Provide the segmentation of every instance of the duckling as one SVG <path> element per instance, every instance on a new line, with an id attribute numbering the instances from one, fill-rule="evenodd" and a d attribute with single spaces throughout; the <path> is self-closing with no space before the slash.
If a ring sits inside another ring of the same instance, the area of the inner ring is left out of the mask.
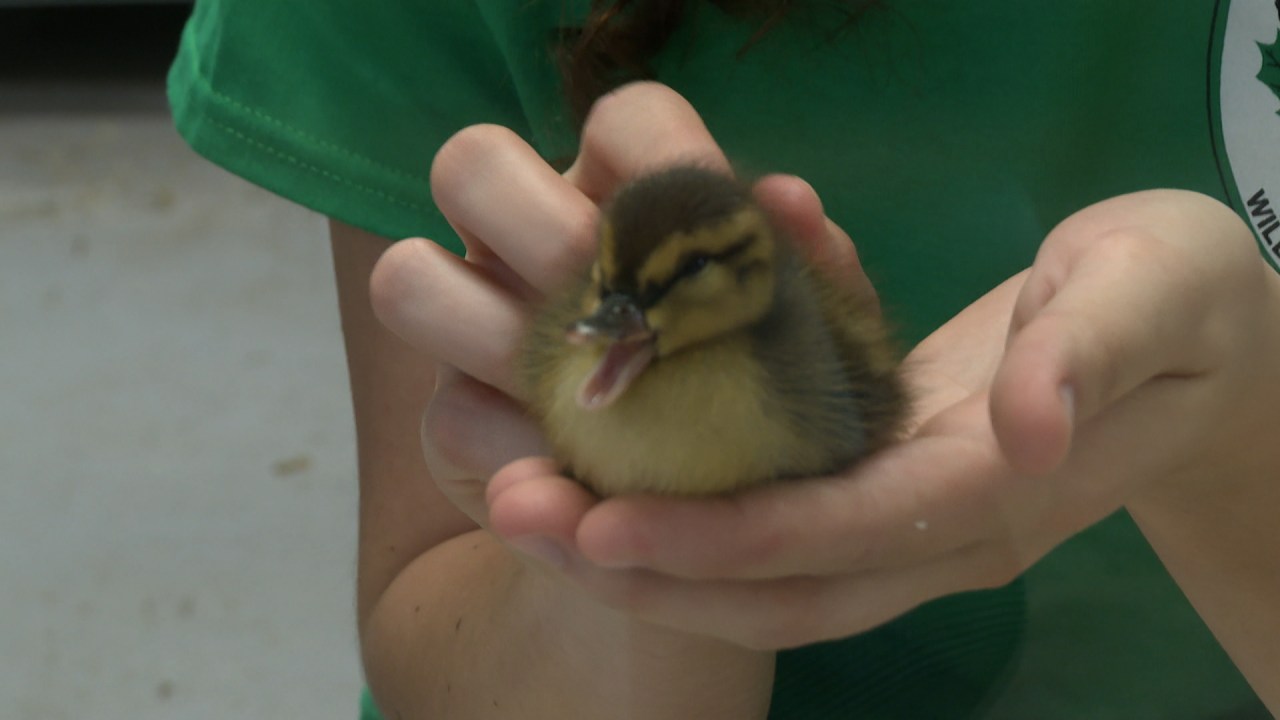
<path id="1" fill-rule="evenodd" d="M 590 268 L 537 312 L 521 348 L 517 369 L 531 406 L 567 473 L 601 496 L 640 492 L 692 496 L 725 493 L 781 479 L 840 471 L 898 435 L 908 404 L 887 329 L 867 299 L 843 290 L 806 262 L 755 203 L 747 187 L 725 174 L 697 166 L 679 165 L 637 179 L 622 188 L 603 209 L 598 231 L 598 254 Z"/>

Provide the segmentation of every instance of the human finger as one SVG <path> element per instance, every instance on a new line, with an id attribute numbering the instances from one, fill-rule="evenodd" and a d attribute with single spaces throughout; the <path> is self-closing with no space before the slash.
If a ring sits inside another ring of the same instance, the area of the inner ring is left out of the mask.
<path id="1" fill-rule="evenodd" d="M 1059 473 L 1032 483 L 1020 477 L 983 502 L 1002 509 L 985 519 L 998 525 L 999 531 L 919 560 L 835 575 L 801 573 L 761 579 L 690 579 L 638 567 L 610 575 L 570 572 L 573 577 L 607 603 L 652 622 L 724 638 L 756 648 L 781 648 L 844 636 L 868 629 L 931 599 L 956 592 L 997 587 L 1009 583 L 1061 541 L 1111 513 L 1146 478 L 1167 478 L 1180 463 L 1170 458 L 1162 436 L 1153 438 L 1148 429 L 1152 418 L 1168 416 L 1187 406 L 1188 393 L 1209 393 L 1200 383 L 1173 380 L 1130 394 L 1080 430 L 1079 449 Z M 1174 442 L 1186 443 L 1188 432 L 1180 429 Z M 579 531 L 580 546 L 590 555 Z M 989 454 L 997 455 L 993 437 Z M 944 424 L 965 421 L 959 417 Z"/>
<path id="2" fill-rule="evenodd" d="M 558 287 L 569 274 L 585 263 L 593 248 L 598 208 L 551 167 L 538 153 L 513 131 L 496 125 L 475 125 L 458 132 L 446 142 L 436 154 L 431 169 L 431 184 L 434 201 L 473 252 L 481 258 L 491 252 L 537 290 L 546 292 Z"/>
<path id="3" fill-rule="evenodd" d="M 1058 467 L 1066 458 L 1077 425 L 1156 376 L 1192 377 L 1206 370 L 1199 345 L 1206 310 L 1197 279 L 1170 257 L 1160 240 L 1140 231 L 1126 230 L 1097 239 L 1095 247 L 1068 259 L 1063 269 L 1032 270 L 1015 311 L 1006 353 L 992 383 L 992 421 L 1003 451 L 1017 470 L 1040 475 Z"/>
<path id="4" fill-rule="evenodd" d="M 1014 309 L 1007 351 L 992 387 L 992 416 L 1001 445 L 1016 468 L 1042 474 L 1063 461 L 1078 426 L 1152 378 L 1194 378 L 1225 362 L 1222 349 L 1236 345 L 1243 323 L 1238 307 L 1249 305 L 1263 275 L 1251 232 L 1235 213 L 1216 199 L 1188 191 L 1153 190 L 1112 198 L 1078 212 L 1059 225 L 1046 239 Z"/>
<path id="5" fill-rule="evenodd" d="M 918 563 L 990 537 L 1009 533 L 1011 519 L 1001 495 L 1016 481 L 1004 469 L 991 435 L 965 435 L 967 427 L 987 428 L 985 398 L 974 398 L 957 406 L 921 429 L 911 440 L 882 450 L 845 475 L 779 483 L 725 497 L 689 500 L 650 496 L 610 498 L 588 513 L 578 531 L 578 543 L 585 557 L 605 567 L 638 567 L 686 578 L 773 578 L 798 574 L 831 575 Z"/>
<path id="6" fill-rule="evenodd" d="M 875 290 L 864 272 L 853 243 L 848 234 L 826 216 L 819 196 L 810 184 L 797 176 L 776 174 L 760 178 L 753 186 L 753 196 L 772 221 L 810 262 L 832 280 L 840 283 L 866 301 L 868 310 L 879 312 L 879 305 Z"/>
<path id="7" fill-rule="evenodd" d="M 579 154 L 564 177 L 587 196 L 598 203 L 605 201 L 624 182 L 632 178 L 670 165 L 689 163 L 729 172 L 729 163 L 692 105 L 675 91 L 658 83 L 645 81 L 628 84 L 603 96 L 593 106 L 584 122 Z"/>
<path id="8" fill-rule="evenodd" d="M 992 543 L 967 547 L 923 564 L 835 577 L 797 575 L 765 580 L 687 580 L 647 570 L 599 570 L 589 564 L 571 561 L 565 569 L 569 577 L 602 602 L 641 619 L 691 633 L 716 637 L 753 649 L 776 650 L 844 637 L 874 628 L 930 600 L 956 592 L 1000 587 L 1012 581 L 1025 567 L 1024 561 Z"/>
<path id="9" fill-rule="evenodd" d="M 925 601 L 959 590 L 999 586 L 1014 578 L 1024 565 L 995 545 L 968 547 L 927 564 L 836 577 L 790 576 L 767 580 L 688 580 L 645 569 L 611 569 L 598 567 L 578 554 L 574 529 L 598 500 L 578 484 L 558 475 L 558 466 L 548 458 L 526 458 L 503 468 L 489 483 L 490 528 L 512 548 L 551 566 L 603 602 L 644 620 L 688 632 L 721 638 L 747 647 L 771 650 L 845 636 L 879 625 Z"/>
<path id="10" fill-rule="evenodd" d="M 518 299 L 495 284 L 481 269 L 427 240 L 409 239 L 392 245 L 377 262 L 370 280 L 371 300 L 378 319 L 411 346 L 445 363 L 461 368 L 484 383 L 516 396 L 519 388 L 511 369 L 523 329 L 527 310 Z M 468 318 L 468 323 L 458 323 L 459 316 Z"/>
<path id="11" fill-rule="evenodd" d="M 448 365 L 442 365 L 434 395 L 424 415 L 423 428 L 424 441 L 432 447 L 434 455 L 475 476 L 489 477 L 503 466 L 518 458 L 548 454 L 549 447 L 540 429 L 524 408 L 507 395 Z"/>
<path id="12" fill-rule="evenodd" d="M 556 464 L 548 457 L 529 457 L 513 462 L 496 472 L 488 483 L 486 497 L 491 530 L 510 546 L 551 566 L 563 569 L 571 562 L 581 564 L 576 548 L 575 533 L 582 516 L 599 500 L 580 484 L 560 475 Z"/>
<path id="13" fill-rule="evenodd" d="M 542 434 L 521 407 L 504 394 L 447 365 L 440 365 L 437 374 L 437 387 L 423 418 L 421 432 L 423 452 L 432 478 L 450 500 L 482 526 L 488 526 L 485 480 L 504 465 L 518 458 L 544 454 L 548 451 Z"/>

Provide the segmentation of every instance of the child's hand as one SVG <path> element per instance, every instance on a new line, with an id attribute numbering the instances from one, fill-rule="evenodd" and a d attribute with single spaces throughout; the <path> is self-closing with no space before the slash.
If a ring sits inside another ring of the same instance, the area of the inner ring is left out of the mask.
<path id="1" fill-rule="evenodd" d="M 757 648 L 778 648 L 849 635 L 867 629 L 940 595 L 1005 584 L 1063 540 L 1122 506 L 1186 505 L 1237 488 L 1280 462 L 1269 432 L 1280 404 L 1280 384 L 1266 378 L 1270 359 L 1280 355 L 1280 293 L 1241 220 L 1210 197 L 1163 190 L 1120 197 L 1084 209 L 1050 234 L 1032 268 L 990 292 L 924 341 L 907 361 L 918 402 L 913 436 L 845 474 L 766 487 L 726 498 L 695 500 L 624 496 L 600 502 L 541 457 L 545 444 L 513 400 L 511 364 L 530 301 L 588 257 L 598 201 L 633 174 L 675 161 L 726 162 L 692 108 L 668 89 L 644 84 L 616 92 L 592 114 L 579 162 L 562 178 L 510 133 L 492 128 L 470 130 L 446 147 L 435 167 L 436 198 L 469 246 L 468 264 L 424 244 L 402 244 L 389 253 L 374 282 L 383 319 L 408 340 L 454 366 L 429 413 L 426 437 L 433 468 L 458 505 L 515 547 L 552 561 L 563 575 L 608 604 L 656 623 Z M 816 199 L 795 180 L 776 179 L 771 211 L 786 220 L 810 247 L 856 269 L 846 237 L 823 219 Z"/>
<path id="2" fill-rule="evenodd" d="M 597 567 L 618 569 L 612 576 L 580 576 L 605 601 L 655 621 L 753 646 L 777 649 L 861 632 L 940 595 L 1005 584 L 1069 536 L 1125 505 L 1141 506 L 1229 497 L 1258 478 L 1257 467 L 1277 468 L 1275 444 L 1266 438 L 1280 396 L 1280 386 L 1265 377 L 1278 344 L 1276 284 L 1239 219 L 1214 200 L 1186 192 L 1160 191 L 1116 198 L 1084 210 L 1052 232 L 1032 269 L 994 290 L 925 340 L 907 360 L 919 401 L 914 435 L 841 476 L 782 484 L 723 499 L 693 501 L 646 498 L 613 498 L 588 511 L 576 533 L 579 550 Z M 549 473 L 550 468 L 526 461 L 504 469 L 494 481 L 509 493 Z"/>
<path id="3" fill-rule="evenodd" d="M 557 173 L 515 134 L 498 126 L 476 126 L 462 131 L 441 149 L 431 171 L 434 198 L 468 248 L 465 261 L 424 240 L 408 240 L 391 247 L 373 277 L 374 306 L 385 323 L 413 345 L 441 361 L 438 388 L 424 422 L 424 445 L 435 480 L 457 505 L 484 527 L 490 526 L 486 491 L 492 500 L 504 486 L 488 484 L 489 477 L 512 459 L 546 454 L 545 440 L 520 407 L 512 365 L 532 304 L 588 262 L 594 252 L 597 203 L 631 175 L 673 162 L 693 160 L 726 168 L 728 163 L 691 107 L 671 91 L 653 84 L 637 84 L 601 100 L 587 122 L 579 160 L 563 177 Z M 547 478 L 537 486 L 539 548 L 573 548 L 577 523 L 596 498 L 576 483 L 563 478 Z"/>

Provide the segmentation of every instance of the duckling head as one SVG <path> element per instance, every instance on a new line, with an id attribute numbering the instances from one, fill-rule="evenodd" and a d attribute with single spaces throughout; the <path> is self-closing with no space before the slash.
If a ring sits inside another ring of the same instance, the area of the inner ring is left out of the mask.
<path id="1" fill-rule="evenodd" d="M 614 402 L 652 362 L 661 361 L 743 330 L 765 316 L 774 299 L 778 245 L 773 228 L 746 188 L 725 174 L 694 166 L 679 166 L 640 178 L 623 188 L 604 209 L 599 230 L 599 249 L 579 316 L 566 330 L 570 343 L 595 347 L 601 358 L 579 389 L 577 402 L 586 409 L 599 409 Z"/>

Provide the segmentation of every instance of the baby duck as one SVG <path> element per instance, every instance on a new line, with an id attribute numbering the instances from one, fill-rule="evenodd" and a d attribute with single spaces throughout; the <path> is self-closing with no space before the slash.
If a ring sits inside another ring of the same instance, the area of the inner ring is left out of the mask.
<path id="1" fill-rule="evenodd" d="M 707 496 L 783 479 L 838 471 L 892 440 L 900 430 L 907 402 L 887 330 L 869 300 L 841 289 L 803 259 L 754 202 L 748 188 L 724 174 L 695 166 L 676 166 L 640 178 L 623 187 L 604 208 L 598 231 L 598 255 L 590 269 L 537 313 L 521 350 L 518 371 L 530 402 L 566 472 L 602 496 L 641 492 Z"/>

